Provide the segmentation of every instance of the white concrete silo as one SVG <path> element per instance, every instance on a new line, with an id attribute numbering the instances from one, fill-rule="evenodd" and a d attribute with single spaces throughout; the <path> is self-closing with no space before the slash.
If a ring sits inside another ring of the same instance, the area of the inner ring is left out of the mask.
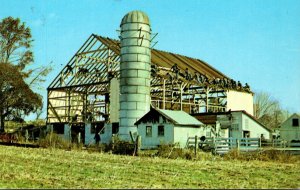
<path id="1" fill-rule="evenodd" d="M 144 13 L 140 11 L 132 11 L 125 15 L 122 20 L 120 25 L 121 29 L 121 52 L 120 75 L 120 108 L 119 123 L 120 121 L 119 135 L 122 140 L 130 140 L 129 132 L 136 133 L 137 129 L 134 123 L 150 110 L 150 68 L 151 61 L 150 38 L 151 31 L 150 30 L 150 24 L 148 16 Z"/>

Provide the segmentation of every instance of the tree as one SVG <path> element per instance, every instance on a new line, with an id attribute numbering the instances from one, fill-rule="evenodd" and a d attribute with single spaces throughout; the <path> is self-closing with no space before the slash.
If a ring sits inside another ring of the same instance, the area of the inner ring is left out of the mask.
<path id="1" fill-rule="evenodd" d="M 19 18 L 8 17 L 3 19 L 0 23 L 0 62 L 10 64 L 16 65 L 18 69 L 21 73 L 27 83 L 31 87 L 37 87 L 44 81 L 43 77 L 45 77 L 52 69 L 51 65 L 37 67 L 32 69 L 26 69 L 26 66 L 30 65 L 34 60 L 34 56 L 32 50 L 31 51 L 33 41 L 30 28 L 25 26 L 25 22 L 21 23 Z"/>
<path id="2" fill-rule="evenodd" d="M 33 53 L 31 50 L 33 40 L 32 39 L 30 28 L 25 26 L 25 23 L 21 23 L 19 18 L 8 17 L 3 19 L 0 23 L 0 63 L 10 63 L 16 65 L 20 72 L 24 69 L 27 65 L 33 62 Z"/>
<path id="3" fill-rule="evenodd" d="M 46 66 L 32 67 L 30 70 L 27 66 L 34 62 L 34 56 L 32 50 L 32 43 L 33 41 L 30 28 L 26 26 L 24 22 L 21 22 L 19 18 L 7 17 L 0 22 L 0 62 L 1 66 L 0 85 L 0 130 L 4 132 L 4 120 L 22 120 L 22 116 L 27 115 L 31 112 L 38 112 L 39 109 L 42 109 L 42 100 L 41 96 L 31 90 L 31 88 L 39 88 L 44 80 L 44 77 L 53 69 L 49 64 Z"/>
<path id="4" fill-rule="evenodd" d="M 31 112 L 33 112 L 42 106 L 42 100 L 41 96 L 33 92 L 29 87 L 24 81 L 22 76 L 17 67 L 13 65 L 4 63 L 0 63 L 0 131 L 3 132 L 4 130 L 4 123 L 5 119 L 11 119 L 9 120 L 19 119 L 18 117 L 19 113 L 27 115 Z"/>
<path id="5" fill-rule="evenodd" d="M 264 92 L 260 92 L 255 94 L 254 99 L 254 115 L 261 123 L 270 128 L 273 129 L 277 127 L 286 119 L 286 115 L 283 113 L 287 113 L 281 107 L 279 102 L 271 97 L 270 94 Z"/>

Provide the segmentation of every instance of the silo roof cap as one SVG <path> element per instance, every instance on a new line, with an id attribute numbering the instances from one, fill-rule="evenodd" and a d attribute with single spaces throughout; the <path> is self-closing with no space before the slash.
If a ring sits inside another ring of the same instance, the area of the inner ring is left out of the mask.
<path id="1" fill-rule="evenodd" d="M 136 11 L 132 11 L 126 14 L 123 18 L 120 25 L 121 26 L 126 23 L 143 23 L 149 25 L 150 25 L 150 22 L 148 17 L 147 14 L 141 11 L 134 10 Z"/>

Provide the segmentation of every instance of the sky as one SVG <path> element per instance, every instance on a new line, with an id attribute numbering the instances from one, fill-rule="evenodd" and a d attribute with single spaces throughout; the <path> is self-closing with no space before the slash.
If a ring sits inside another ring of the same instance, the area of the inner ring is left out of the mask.
<path id="1" fill-rule="evenodd" d="M 283 109 L 287 109 L 291 113 L 296 112 L 300 113 L 300 0 L 294 0 L 180 0 L 53 0 L 0 0 L 0 19 L 10 16 L 18 17 L 30 27 L 34 41 L 33 48 L 35 59 L 33 66 L 52 64 L 54 69 L 47 77 L 47 81 L 42 85 L 43 89 L 39 91 L 44 97 L 45 105 L 47 97 L 46 88 L 92 33 L 111 38 L 118 39 L 117 31 L 124 15 L 133 10 L 140 10 L 148 14 L 150 20 L 153 33 L 158 33 L 156 39 L 157 43 L 154 48 L 200 59 L 206 62 L 229 77 L 240 81 L 244 84 L 248 83 L 254 92 L 265 92 L 270 94 L 272 98 L 279 101 Z M 47 115 L 45 110 L 42 117 Z"/>

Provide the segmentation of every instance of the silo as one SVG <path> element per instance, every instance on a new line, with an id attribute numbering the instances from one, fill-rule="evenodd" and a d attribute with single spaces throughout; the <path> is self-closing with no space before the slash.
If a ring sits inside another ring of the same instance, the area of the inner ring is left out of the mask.
<path id="1" fill-rule="evenodd" d="M 121 29 L 121 33 L 120 37 L 121 41 L 121 47 L 120 80 L 120 106 L 119 123 L 120 121 L 119 135 L 122 140 L 130 140 L 129 132 L 136 133 L 137 129 L 134 123 L 150 110 L 150 65 L 151 61 L 150 38 L 150 24 L 148 16 L 144 13 L 140 11 L 132 11 L 125 15 L 122 20 L 120 25 Z"/>

